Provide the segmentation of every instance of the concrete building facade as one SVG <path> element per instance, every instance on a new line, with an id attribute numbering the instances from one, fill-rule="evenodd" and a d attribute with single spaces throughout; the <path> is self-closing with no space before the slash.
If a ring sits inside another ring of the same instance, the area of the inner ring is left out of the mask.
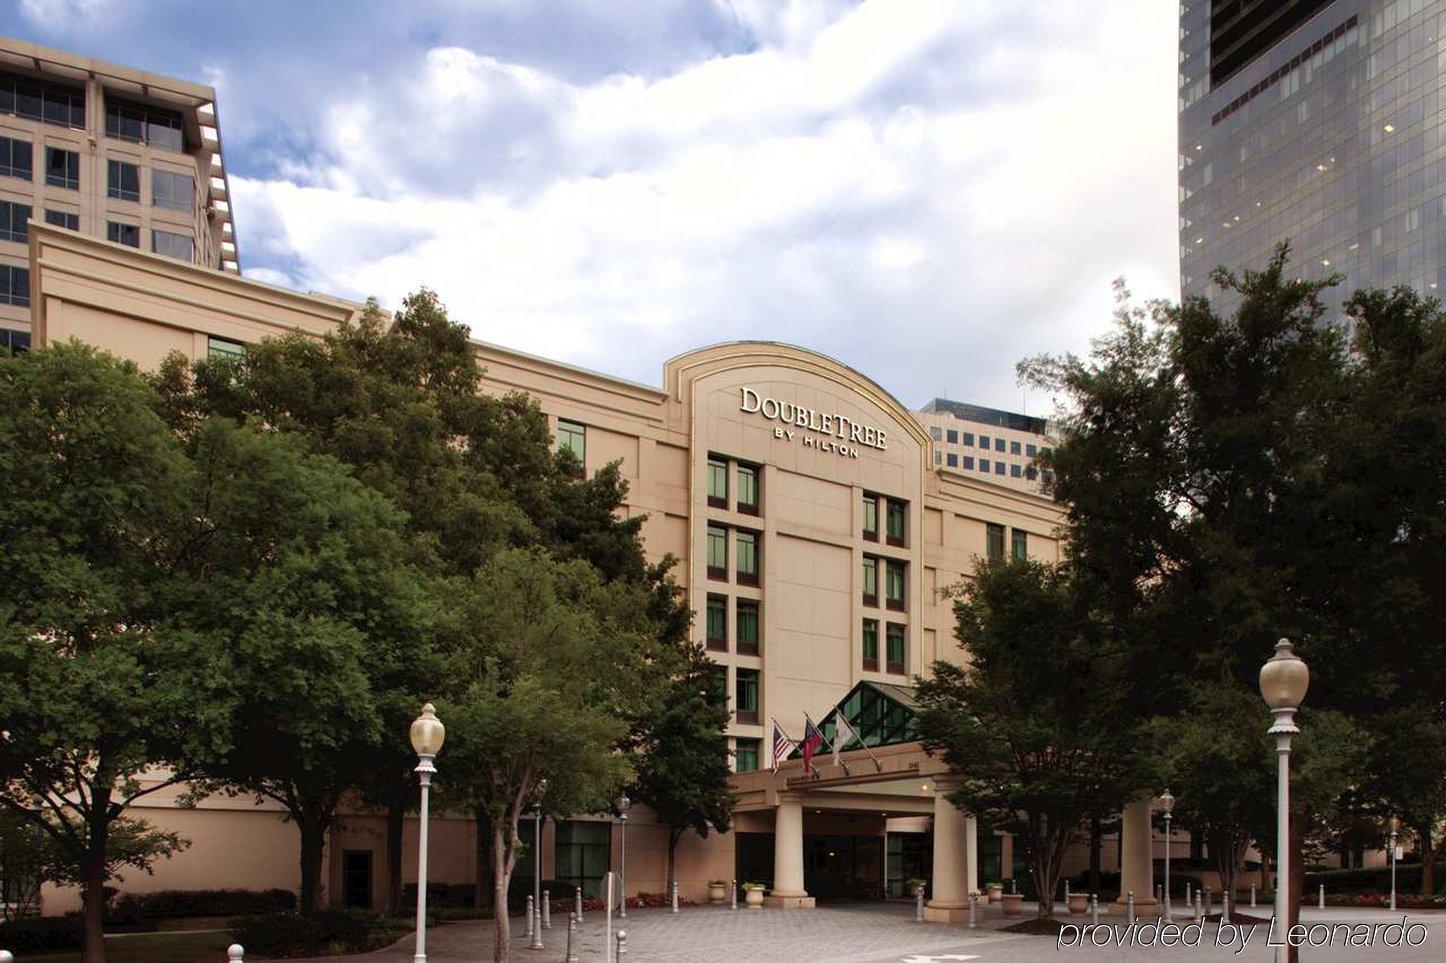
<path id="1" fill-rule="evenodd" d="M 1060 508 L 1046 497 L 935 464 L 935 444 L 924 424 L 868 376 L 814 351 L 768 341 L 703 347 L 667 361 L 659 387 L 644 385 L 478 342 L 487 392 L 525 391 L 546 411 L 559 443 L 575 447 L 589 472 L 617 461 L 630 487 L 627 513 L 645 515 L 644 536 L 650 556 L 676 555 L 695 615 L 695 634 L 713 653 L 731 696 L 730 740 L 740 805 L 732 832 L 701 839 L 689 833 L 680 844 L 678 874 L 683 895 L 701 900 L 711 878 L 765 881 L 779 905 L 808 906 L 816 896 L 901 897 L 908 877 L 932 879 L 930 918 L 957 919 L 983 881 L 1014 876 L 1013 843 L 949 804 L 950 775 L 910 737 L 911 677 L 937 659 L 960 661 L 948 589 L 968 579 L 979 559 L 1008 548 L 1042 560 L 1056 559 Z M 32 224 L 29 236 L 33 329 L 39 345 L 78 338 L 151 369 L 173 351 L 193 360 L 270 337 L 323 334 L 362 310 L 359 304 L 289 291 L 46 225 Z M 151 875 L 127 878 L 123 890 L 295 887 L 297 834 L 276 807 L 221 796 L 180 808 L 173 793 L 156 793 L 135 813 L 192 841 Z M 327 897 L 336 904 L 379 905 L 386 873 L 383 816 L 354 805 L 341 817 L 328 842 Z M 560 888 L 596 888 L 602 872 L 622 863 L 622 825 L 608 816 L 586 815 L 545 825 L 541 841 L 543 876 Z M 849 748 L 839 765 L 821 759 L 816 779 L 790 759 L 776 775 L 767 762 L 770 719 L 797 738 L 808 715 L 830 734 L 839 712 L 870 741 L 871 750 Z M 464 815 L 447 813 L 445 797 L 435 799 L 431 880 L 469 884 L 477 875 L 475 827 Z M 663 891 L 667 834 L 646 811 L 634 811 L 627 828 L 627 890 Z M 1148 809 L 1126 826 L 1124 850 L 1136 853 L 1132 874 L 1150 874 Z M 45 893 L 46 913 L 74 907 L 75 891 L 51 889 Z M 403 878 L 416 874 L 415 823 L 408 822 Z M 1134 879 L 1136 892 L 1152 892 L 1147 880 Z"/>
<path id="2" fill-rule="evenodd" d="M 1048 419 L 936 397 L 914 413 L 915 417 L 926 427 L 934 443 L 934 466 L 968 474 L 975 473 L 998 484 L 1030 492 L 1047 492 L 1053 472 L 1039 467 L 1037 458 L 1052 447 Z"/>

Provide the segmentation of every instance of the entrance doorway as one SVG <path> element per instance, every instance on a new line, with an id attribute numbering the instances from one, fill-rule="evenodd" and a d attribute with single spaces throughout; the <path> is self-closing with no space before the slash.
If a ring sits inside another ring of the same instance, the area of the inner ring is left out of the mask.
<path id="1" fill-rule="evenodd" d="M 371 850 L 347 850 L 342 853 L 342 896 L 344 905 L 353 908 L 372 909 L 373 854 Z"/>
<path id="2" fill-rule="evenodd" d="M 884 895 L 884 836 L 806 835 L 804 839 L 805 887 L 810 894 L 821 899 L 877 900 Z"/>

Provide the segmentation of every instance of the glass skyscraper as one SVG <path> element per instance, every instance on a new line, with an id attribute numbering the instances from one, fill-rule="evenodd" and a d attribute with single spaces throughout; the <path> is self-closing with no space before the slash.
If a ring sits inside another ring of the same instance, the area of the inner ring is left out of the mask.
<path id="1" fill-rule="evenodd" d="M 1263 265 L 1281 240 L 1291 242 L 1293 276 L 1314 278 L 1337 272 L 1345 277 L 1333 300 L 1359 288 L 1405 284 L 1433 296 L 1446 278 L 1446 103 L 1446 0 L 1183 0 L 1181 7 L 1179 101 L 1179 216 L 1182 295 L 1212 294 L 1209 273 L 1220 264 L 1236 270 Z"/>

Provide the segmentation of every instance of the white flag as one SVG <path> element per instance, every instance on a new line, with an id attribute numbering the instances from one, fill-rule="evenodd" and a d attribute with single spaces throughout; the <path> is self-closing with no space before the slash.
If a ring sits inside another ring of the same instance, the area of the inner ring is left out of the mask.
<path id="1" fill-rule="evenodd" d="M 834 765 L 841 765 L 840 752 L 850 742 L 858 739 L 857 735 L 841 714 L 836 714 L 834 737 L 832 743 Z"/>

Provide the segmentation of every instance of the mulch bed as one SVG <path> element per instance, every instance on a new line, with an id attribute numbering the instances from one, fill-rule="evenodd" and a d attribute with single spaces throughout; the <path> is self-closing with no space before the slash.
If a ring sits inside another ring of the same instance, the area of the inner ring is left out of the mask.
<path id="1" fill-rule="evenodd" d="M 1000 932 L 1030 935 L 1038 935 L 1057 936 L 1065 923 L 1053 918 L 1040 918 L 1036 917 L 1002 928 Z"/>

